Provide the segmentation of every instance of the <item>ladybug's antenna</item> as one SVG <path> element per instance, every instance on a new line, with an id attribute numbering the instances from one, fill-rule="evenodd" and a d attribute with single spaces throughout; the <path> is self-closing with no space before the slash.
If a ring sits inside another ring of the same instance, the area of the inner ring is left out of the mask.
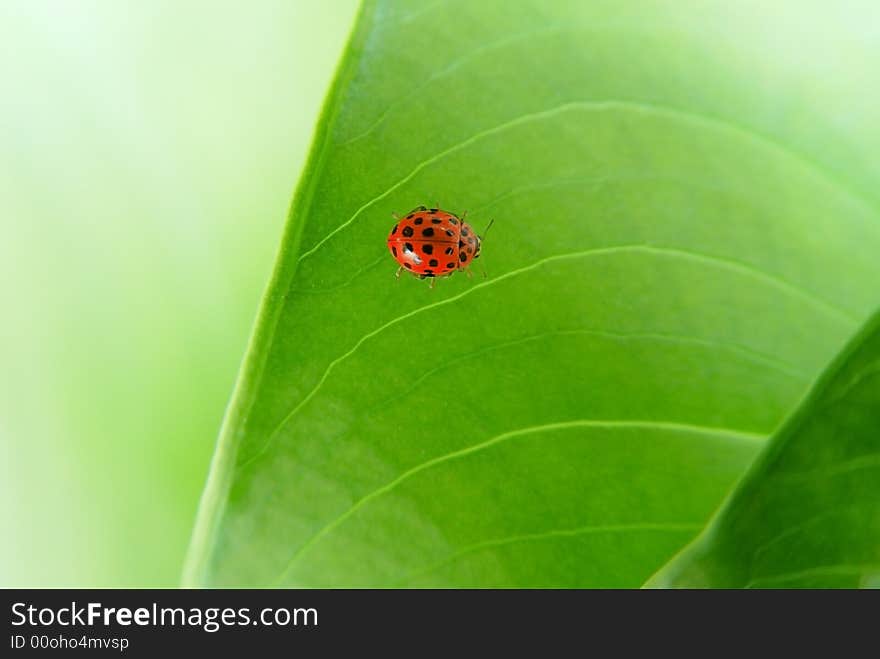
<path id="1" fill-rule="evenodd" d="M 494 218 L 490 220 L 490 221 L 485 230 L 483 231 L 482 235 L 478 236 L 479 240 L 479 246 L 482 247 L 482 242 L 490 229 L 494 223 Z M 481 268 L 484 279 L 488 277 L 487 273 L 484 266 Z M 479 257 L 479 251 L 477 255 Z"/>

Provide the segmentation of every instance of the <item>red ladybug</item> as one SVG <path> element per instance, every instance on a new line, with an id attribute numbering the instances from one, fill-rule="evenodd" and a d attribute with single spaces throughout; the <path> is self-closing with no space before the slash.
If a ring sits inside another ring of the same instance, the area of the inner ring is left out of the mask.
<path id="1" fill-rule="evenodd" d="M 464 213 L 461 218 L 450 212 L 439 209 L 419 206 L 402 218 L 398 218 L 387 239 L 387 244 L 392 255 L 400 265 L 397 276 L 405 269 L 422 279 L 432 278 L 431 287 L 435 286 L 433 278 L 451 275 L 458 270 L 463 270 L 470 276 L 468 268 L 473 260 L 480 256 L 482 238 L 474 231 L 473 227 L 464 221 Z"/>

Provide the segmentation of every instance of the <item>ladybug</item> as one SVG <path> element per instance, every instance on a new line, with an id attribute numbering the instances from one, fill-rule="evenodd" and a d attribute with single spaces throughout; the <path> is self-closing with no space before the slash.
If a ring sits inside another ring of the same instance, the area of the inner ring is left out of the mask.
<path id="1" fill-rule="evenodd" d="M 480 256 L 482 239 L 464 219 L 466 213 L 460 217 L 453 213 L 439 209 L 419 206 L 402 218 L 393 215 L 397 221 L 387 239 L 387 245 L 392 255 L 400 265 L 396 277 L 405 269 L 421 279 L 431 278 L 431 288 L 434 288 L 435 278 L 449 276 L 461 269 L 470 276 L 469 267 L 472 261 Z"/>

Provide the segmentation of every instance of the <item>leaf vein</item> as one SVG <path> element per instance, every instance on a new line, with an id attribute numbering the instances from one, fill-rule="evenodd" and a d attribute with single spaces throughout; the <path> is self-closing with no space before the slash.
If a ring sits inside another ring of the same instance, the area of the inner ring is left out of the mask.
<path id="1" fill-rule="evenodd" d="M 581 110 L 592 112 L 614 110 L 649 114 L 691 122 L 699 126 L 731 131 L 778 150 L 800 163 L 847 197 L 855 201 L 872 215 L 879 215 L 877 210 L 818 166 L 787 147 L 763 135 L 719 118 L 643 101 L 604 100 L 600 101 L 574 101 L 563 103 L 548 109 L 527 113 L 479 131 L 420 162 L 406 175 L 377 196 L 360 206 L 350 218 L 331 231 L 311 248 L 299 256 L 298 263 L 314 254 L 324 243 L 353 223 L 359 215 L 413 179 L 422 170 L 455 152 L 465 149 L 483 139 L 522 125 L 556 116 L 572 110 Z"/>
<path id="2" fill-rule="evenodd" d="M 846 196 L 855 201 L 873 216 L 880 217 L 880 212 L 875 201 L 869 199 L 846 185 L 824 166 L 806 154 L 779 139 L 746 125 L 720 117 L 648 101 L 621 100 L 591 101 L 584 100 L 580 103 L 611 103 L 678 114 L 705 123 L 715 123 L 773 147 L 818 173 L 821 177 Z M 585 28 L 552 25 L 547 27 L 504 36 L 493 41 L 482 44 L 452 61 L 445 67 L 426 78 L 423 83 L 416 88 L 415 94 L 421 93 L 431 84 L 451 73 L 483 53 L 512 45 L 520 41 L 541 35 L 562 34 L 569 32 L 582 32 Z M 397 105 L 392 102 L 376 120 L 361 133 L 341 144 L 345 146 L 365 138 L 384 122 Z"/>
<path id="3" fill-rule="evenodd" d="M 518 41 L 543 34 L 549 34 L 568 31 L 567 28 L 553 27 L 530 30 L 503 37 L 494 41 L 483 44 L 455 59 L 446 66 L 430 75 L 419 85 L 409 92 L 408 97 L 416 97 L 434 82 L 453 72 L 482 53 L 497 49 Z M 389 115 L 398 107 L 398 103 L 391 103 L 385 109 L 369 126 L 360 133 L 340 143 L 339 147 L 346 147 L 367 137 L 386 120 Z"/>
<path id="4" fill-rule="evenodd" d="M 540 259 L 529 265 L 509 271 L 490 280 L 476 285 L 462 292 L 439 301 L 424 305 L 392 319 L 364 335 L 347 351 L 330 362 L 316 384 L 293 408 L 269 435 L 261 448 L 253 455 L 239 464 L 239 468 L 243 469 L 257 461 L 266 451 L 278 433 L 319 390 L 336 366 L 356 352 L 365 342 L 397 324 L 424 312 L 455 302 L 475 292 L 554 262 L 578 259 L 584 257 L 632 252 L 677 257 L 716 267 L 722 267 L 754 277 L 804 300 L 847 324 L 855 323 L 854 319 L 845 311 L 837 308 L 796 285 L 740 262 L 688 250 L 653 245 L 635 244 L 602 247 L 550 256 Z"/>
<path id="5" fill-rule="evenodd" d="M 441 560 L 414 571 L 398 582 L 394 587 L 402 587 L 407 583 L 418 577 L 425 575 L 453 564 L 466 556 L 484 550 L 526 542 L 539 541 L 557 538 L 571 538 L 583 535 L 641 532 L 665 532 L 674 533 L 693 532 L 702 528 L 701 524 L 685 523 L 635 523 L 631 524 L 601 525 L 584 526 L 571 529 L 559 529 L 533 533 L 516 535 L 482 541 L 467 546 Z"/>
<path id="6" fill-rule="evenodd" d="M 494 436 L 479 443 L 426 460 L 408 469 L 392 480 L 361 497 L 345 511 L 322 527 L 296 550 L 274 584 L 281 584 L 299 559 L 315 544 L 372 501 L 392 491 L 404 482 L 422 472 L 442 464 L 477 453 L 514 438 L 526 435 L 577 428 L 630 429 L 653 430 L 678 432 L 691 434 L 724 436 L 752 442 L 763 440 L 763 435 L 731 429 L 682 423 L 650 420 L 610 420 L 583 419 L 579 420 L 548 423 L 508 431 Z"/>
<path id="7" fill-rule="evenodd" d="M 408 387 L 376 404 L 373 408 L 382 408 L 392 401 L 403 398 L 407 394 L 418 389 L 419 385 L 437 373 L 447 369 L 456 364 L 492 352 L 551 337 L 584 335 L 605 338 L 621 341 L 634 340 L 644 340 L 686 345 L 690 344 L 704 347 L 725 349 L 743 356 L 756 363 L 760 363 L 784 374 L 806 381 L 811 377 L 797 370 L 794 365 L 750 348 L 733 343 L 703 339 L 696 337 L 672 334 L 635 332 L 631 333 L 609 331 L 585 328 L 548 331 L 490 345 L 483 348 L 460 355 L 452 359 L 441 362 L 438 366 L 426 371 Z"/>

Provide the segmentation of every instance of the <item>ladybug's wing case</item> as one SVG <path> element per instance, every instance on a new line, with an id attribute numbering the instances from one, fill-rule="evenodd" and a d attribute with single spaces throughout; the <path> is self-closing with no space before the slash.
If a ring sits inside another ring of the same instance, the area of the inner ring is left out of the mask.
<path id="1" fill-rule="evenodd" d="M 388 246 L 393 256 L 401 265 L 415 274 L 430 277 L 448 275 L 455 271 L 460 264 L 457 254 L 462 222 L 453 215 L 437 209 L 427 209 L 423 211 L 417 210 L 407 215 L 392 230 L 388 238 Z"/>
<path id="2" fill-rule="evenodd" d="M 393 243 L 389 245 L 393 255 L 401 265 L 415 274 L 429 276 L 442 276 L 450 274 L 459 268 L 459 261 L 455 253 L 455 248 L 452 243 L 447 243 L 445 247 L 438 252 L 438 244 L 425 241 L 415 241 L 402 243 Z M 448 250 L 452 254 L 446 254 Z"/>

